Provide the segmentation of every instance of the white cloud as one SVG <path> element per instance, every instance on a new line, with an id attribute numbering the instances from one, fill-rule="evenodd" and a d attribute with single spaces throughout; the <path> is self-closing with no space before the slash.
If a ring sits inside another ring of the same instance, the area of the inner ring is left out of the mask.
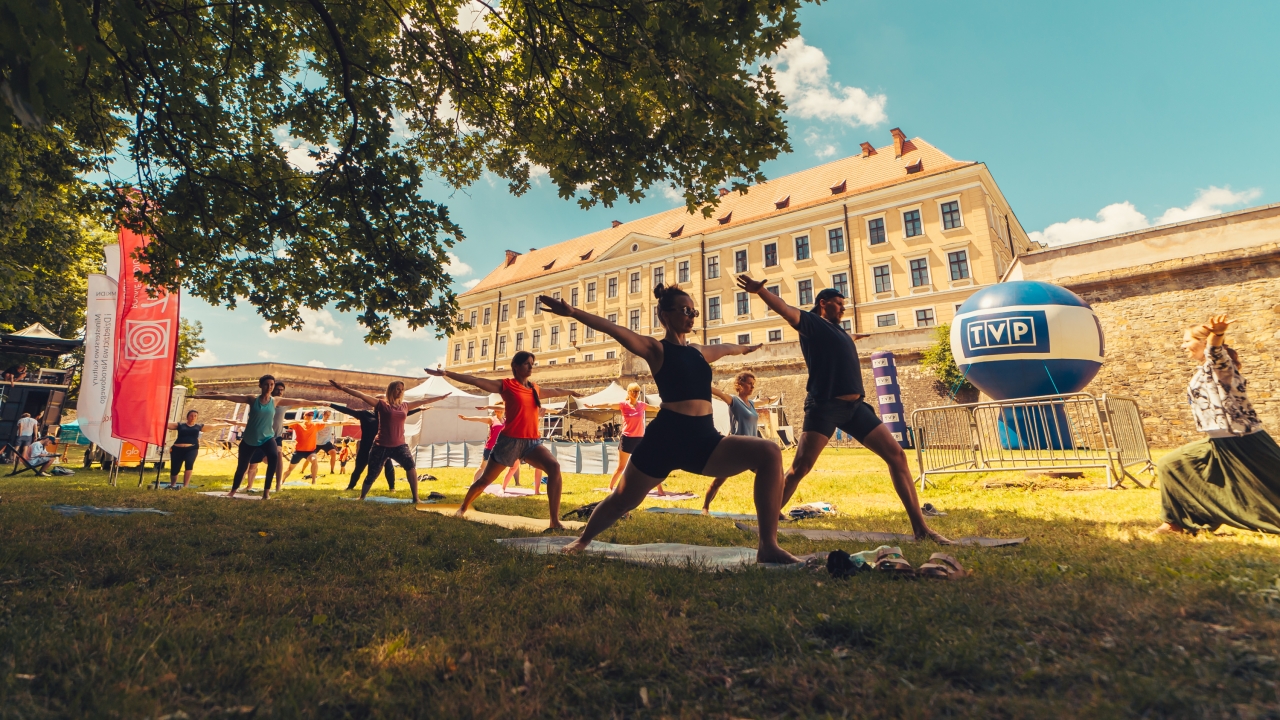
<path id="1" fill-rule="evenodd" d="M 853 126 L 863 125 L 872 126 L 888 120 L 885 111 L 887 100 L 884 94 L 870 95 L 861 88 L 844 86 L 830 79 L 828 71 L 829 61 L 820 48 L 808 46 L 802 37 L 798 36 L 786 44 L 777 55 L 767 60 L 775 69 L 775 81 L 778 89 L 787 100 L 790 112 L 802 118 L 824 120 L 838 120 Z"/>
<path id="2" fill-rule="evenodd" d="M 260 350 L 257 354 L 260 358 L 268 360 L 272 360 L 277 359 L 280 355 L 264 350 Z"/>
<path id="3" fill-rule="evenodd" d="M 448 260 L 446 264 L 446 270 L 455 278 L 468 275 L 473 272 L 473 268 L 469 265 L 461 260 L 457 255 L 452 252 L 447 252 Z"/>
<path id="4" fill-rule="evenodd" d="M 279 337 L 295 341 L 334 346 L 342 344 L 343 340 L 334 333 L 333 329 L 342 329 L 340 325 L 329 310 L 314 310 L 307 308 L 301 308 L 299 312 L 303 321 L 303 327 L 300 331 L 286 330 L 279 333 Z M 270 323 L 264 322 L 262 328 L 270 335 Z"/>
<path id="5" fill-rule="evenodd" d="M 662 193 L 665 198 L 672 203 L 685 204 L 685 198 L 682 190 L 669 186 L 664 186 L 662 189 Z"/>
<path id="6" fill-rule="evenodd" d="M 815 128 L 811 128 L 806 131 L 804 138 L 805 143 L 814 149 L 815 156 L 821 159 L 833 156 L 838 152 L 839 147 L 824 134 L 820 132 Z"/>
<path id="7" fill-rule="evenodd" d="M 1029 236 L 1031 240 L 1051 245 L 1061 245 L 1145 229 L 1154 225 L 1162 225 L 1205 217 L 1223 212 L 1227 208 L 1254 200 L 1262 194 L 1260 188 L 1236 192 L 1227 187 L 1211 187 L 1198 190 L 1195 200 L 1184 208 L 1170 208 L 1152 222 L 1130 202 L 1115 203 L 1102 208 L 1096 215 L 1097 219 L 1077 218 L 1053 224 L 1041 231 L 1031 232 Z"/>
<path id="8" fill-rule="evenodd" d="M 471 289 L 477 286 L 482 280 L 481 278 L 476 278 L 463 282 L 462 285 L 465 289 Z"/>
<path id="9" fill-rule="evenodd" d="M 351 364 L 342 364 L 337 368 L 343 370 L 356 370 L 355 366 Z"/>
<path id="10" fill-rule="evenodd" d="M 218 363 L 218 359 L 215 353 L 207 348 L 206 348 L 192 360 L 192 365 L 213 365 Z"/>
<path id="11" fill-rule="evenodd" d="M 313 359 L 313 360 L 308 361 L 307 366 L 311 367 L 320 368 L 327 368 L 326 364 L 322 361 Z"/>

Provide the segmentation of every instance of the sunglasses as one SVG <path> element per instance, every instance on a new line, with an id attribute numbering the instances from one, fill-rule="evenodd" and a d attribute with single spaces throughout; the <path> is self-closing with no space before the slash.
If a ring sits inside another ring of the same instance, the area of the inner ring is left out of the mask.
<path id="1" fill-rule="evenodd" d="M 696 318 L 700 316 L 700 311 L 694 308 L 685 306 L 674 309 L 668 312 L 677 312 L 682 314 L 688 318 Z"/>

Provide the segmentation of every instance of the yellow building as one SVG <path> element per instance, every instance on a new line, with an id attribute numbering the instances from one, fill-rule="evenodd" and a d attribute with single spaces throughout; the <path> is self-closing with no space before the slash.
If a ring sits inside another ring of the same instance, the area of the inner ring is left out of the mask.
<path id="1" fill-rule="evenodd" d="M 789 303 L 809 310 L 818 291 L 835 286 L 848 297 L 848 329 L 873 334 L 949 323 L 958 305 L 980 287 L 997 282 L 1015 257 L 1034 248 L 984 163 L 957 161 L 920 139 L 908 139 L 894 128 L 892 144 L 878 149 L 863 142 L 862 153 L 751 187 L 745 194 L 722 191 L 722 200 L 710 219 L 676 208 L 523 254 L 509 249 L 502 263 L 459 299 L 467 329 L 451 336 L 446 358 L 449 369 L 468 372 L 500 369 L 518 349 L 536 352 L 540 365 L 617 361 L 621 348 L 611 338 L 540 310 L 534 299 L 545 293 L 644 333 L 661 334 L 652 290 L 656 284 L 677 282 L 702 304 L 698 342 L 777 343 L 797 340 L 796 332 L 757 298 L 737 290 L 733 278 L 742 271 L 762 280 Z"/>

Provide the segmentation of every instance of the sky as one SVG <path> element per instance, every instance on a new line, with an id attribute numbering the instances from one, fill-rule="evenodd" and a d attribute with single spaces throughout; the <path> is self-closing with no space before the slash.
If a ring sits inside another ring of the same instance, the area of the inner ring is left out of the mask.
<path id="1" fill-rule="evenodd" d="M 792 151 L 765 165 L 766 176 L 777 177 L 857 152 L 860 141 L 888 145 L 890 127 L 924 138 L 956 159 L 986 162 L 1024 228 L 1037 240 L 1055 245 L 1280 201 L 1280 132 L 1280 46 L 1273 33 L 1280 25 L 1280 2 L 903 2 L 840 0 L 803 8 L 801 32 L 772 63 L 787 101 Z M 183 316 L 202 322 L 208 346 L 196 365 L 274 361 L 418 376 L 422 368 L 443 362 L 445 343 L 429 329 L 410 332 L 402 325 L 387 345 L 368 346 L 354 317 L 331 311 L 304 311 L 304 331 L 271 334 L 250 305 L 231 311 L 184 297 Z M 458 292 L 474 284 L 501 261 L 505 248 L 525 252 L 681 204 L 671 191 L 656 187 L 643 202 L 585 211 L 559 197 L 546 178 L 536 179 L 528 194 L 510 196 L 504 182 L 484 179 L 461 191 L 428 182 L 431 198 L 446 203 L 468 238 L 455 248 L 451 270 Z"/>

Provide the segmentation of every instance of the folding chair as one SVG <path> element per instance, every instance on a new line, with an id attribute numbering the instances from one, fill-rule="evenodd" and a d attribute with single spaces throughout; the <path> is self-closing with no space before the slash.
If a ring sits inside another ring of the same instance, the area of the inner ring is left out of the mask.
<path id="1" fill-rule="evenodd" d="M 5 477 L 11 477 L 29 471 L 40 477 L 46 477 L 51 475 L 43 470 L 52 466 L 57 461 L 57 457 L 50 455 L 50 462 L 34 465 L 22 457 L 21 453 L 15 453 L 15 462 L 13 471 Z"/>

